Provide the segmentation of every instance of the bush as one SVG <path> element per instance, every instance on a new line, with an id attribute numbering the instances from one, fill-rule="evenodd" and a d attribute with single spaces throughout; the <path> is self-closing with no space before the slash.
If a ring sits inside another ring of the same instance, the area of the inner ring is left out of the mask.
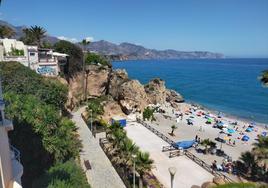
<path id="1" fill-rule="evenodd" d="M 143 120 L 146 120 L 151 121 L 149 120 L 154 121 L 155 120 L 154 113 L 155 110 L 148 107 L 146 107 L 143 112 Z"/>
<path id="2" fill-rule="evenodd" d="M 97 54 L 93 53 L 87 53 L 85 59 L 86 64 L 90 65 L 91 64 L 99 64 L 104 66 L 108 66 L 111 67 L 111 63 L 103 57 Z"/>
<path id="3" fill-rule="evenodd" d="M 90 188 L 85 177 L 85 175 L 83 171 L 80 167 L 75 161 L 71 160 L 68 161 L 64 163 L 58 163 L 54 166 L 49 169 L 44 176 L 42 176 L 39 180 L 35 182 L 33 187 L 39 187 L 58 188 L 77 188 L 75 187 L 84 188 Z"/>

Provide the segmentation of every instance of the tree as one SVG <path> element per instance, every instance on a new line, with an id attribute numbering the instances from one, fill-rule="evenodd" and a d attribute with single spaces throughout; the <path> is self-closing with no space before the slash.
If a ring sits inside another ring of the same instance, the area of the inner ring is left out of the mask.
<path id="1" fill-rule="evenodd" d="M 143 120 L 151 120 L 151 121 L 155 120 L 154 115 L 154 109 L 152 109 L 148 107 L 146 107 L 143 112 Z"/>
<path id="2" fill-rule="evenodd" d="M 253 153 L 248 151 L 243 153 L 242 152 L 240 159 L 243 163 L 247 174 L 253 177 L 254 176 L 256 175 L 256 171 L 257 163 L 256 159 Z"/>
<path id="3" fill-rule="evenodd" d="M 260 136 L 259 137 L 258 142 L 254 143 L 253 146 L 254 144 L 253 152 L 257 158 L 258 160 L 259 161 L 265 165 L 268 165 L 268 137 Z"/>
<path id="4" fill-rule="evenodd" d="M 62 40 L 54 44 L 54 48 L 57 52 L 64 53 L 65 53 L 69 55 L 68 63 L 69 61 L 68 69 L 68 73 L 67 73 L 69 77 L 71 77 L 77 73 L 77 72 L 82 70 L 82 65 L 83 53 L 80 47 L 68 41 Z"/>
<path id="5" fill-rule="evenodd" d="M 174 135 L 174 130 L 178 128 L 174 125 L 172 125 L 171 128 L 172 130 L 170 134 L 173 135 Z"/>
<path id="6" fill-rule="evenodd" d="M 111 67 L 112 66 L 110 62 L 106 59 L 100 55 L 93 53 L 87 53 L 85 57 L 85 63 L 88 65 L 95 64 L 99 64 L 105 66 Z"/>
<path id="7" fill-rule="evenodd" d="M 33 38 L 33 42 L 39 46 L 37 47 L 41 47 L 42 45 L 42 40 L 46 35 L 45 36 L 46 30 L 44 28 L 36 25 L 35 26 L 31 26 L 29 30 L 30 33 Z"/>
<path id="8" fill-rule="evenodd" d="M 264 70 L 266 71 L 263 71 L 261 76 L 260 79 L 262 83 L 266 86 L 268 86 L 268 70 Z"/>
<path id="9" fill-rule="evenodd" d="M 91 188 L 88 184 L 83 171 L 75 161 L 71 160 L 68 161 L 64 163 L 58 163 L 56 164 L 47 171 L 46 174 L 36 181 L 35 182 L 33 187 L 38 187 L 59 188 L 71 188 L 75 187 L 84 188 Z"/>
<path id="10" fill-rule="evenodd" d="M 216 145 L 215 142 L 214 142 L 209 139 L 205 139 L 201 142 L 201 146 L 202 144 L 205 148 L 205 153 L 208 153 L 209 148 L 211 148 L 215 146 Z"/>
<path id="11" fill-rule="evenodd" d="M 3 25 L 1 25 L 0 28 L 0 37 L 3 38 L 10 38 L 16 34 L 14 30 L 11 28 L 7 26 Z"/>
<path id="12" fill-rule="evenodd" d="M 139 173 L 141 176 L 142 177 L 145 173 L 150 171 L 152 169 L 152 165 L 154 161 L 151 158 L 150 160 L 150 156 L 148 152 L 143 152 L 139 151 L 137 154 L 136 161 L 136 168 Z"/>

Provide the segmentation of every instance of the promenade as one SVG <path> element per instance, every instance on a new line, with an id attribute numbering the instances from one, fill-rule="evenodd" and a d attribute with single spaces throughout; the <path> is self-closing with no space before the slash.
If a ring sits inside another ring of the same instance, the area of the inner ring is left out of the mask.
<path id="1" fill-rule="evenodd" d="M 72 113 L 72 120 L 76 125 L 78 129 L 77 131 L 81 140 L 83 149 L 80 153 L 80 157 L 81 165 L 86 174 L 87 179 L 92 188 L 125 188 L 125 186 L 117 173 L 103 151 L 99 145 L 98 140 L 92 136 L 91 132 L 82 118 L 81 113 L 86 109 L 83 107 Z M 91 169 L 87 170 L 84 163 L 87 159 L 91 165 Z"/>

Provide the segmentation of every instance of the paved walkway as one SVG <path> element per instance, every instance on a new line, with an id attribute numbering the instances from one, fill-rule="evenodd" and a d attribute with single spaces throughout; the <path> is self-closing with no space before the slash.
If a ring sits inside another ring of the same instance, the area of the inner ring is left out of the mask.
<path id="1" fill-rule="evenodd" d="M 155 167 L 152 171 L 161 183 L 166 187 L 170 187 L 170 177 L 168 169 L 169 167 L 173 166 L 177 168 L 177 172 L 174 179 L 174 187 L 185 188 L 189 188 L 193 185 L 199 185 L 199 186 L 203 183 L 207 181 L 212 181 L 213 177 L 212 175 L 197 164 L 185 156 L 181 156 L 172 158 L 167 157 L 169 152 L 162 152 L 162 146 L 168 146 L 169 144 L 160 138 L 143 126 L 137 123 L 131 123 L 126 126 L 127 135 L 131 139 L 139 146 L 141 150 L 146 151 L 150 153 L 150 157 L 154 160 L 154 165 Z"/>
<path id="2" fill-rule="evenodd" d="M 83 149 L 80 153 L 81 166 L 86 172 L 86 176 L 88 181 L 92 188 L 125 188 L 124 184 L 103 151 L 99 145 L 99 141 L 93 137 L 91 132 L 88 128 L 86 124 L 82 119 L 81 114 L 85 109 L 84 107 L 77 110 L 76 112 L 72 113 L 72 119 L 76 124 L 78 128 L 78 133 L 82 142 Z M 86 170 L 84 164 L 84 160 L 88 160 L 91 165 L 92 170 Z"/>

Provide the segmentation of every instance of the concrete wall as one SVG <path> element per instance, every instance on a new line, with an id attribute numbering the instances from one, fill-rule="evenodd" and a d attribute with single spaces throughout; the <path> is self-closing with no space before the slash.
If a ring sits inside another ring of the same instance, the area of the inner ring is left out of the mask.
<path id="1" fill-rule="evenodd" d="M 7 132 L 5 127 L 0 124 L 0 168 L 3 187 L 5 188 L 9 187 L 11 182 L 12 182 L 13 177 L 12 170 L 11 158 L 11 154 L 9 146 L 9 142 Z"/>

